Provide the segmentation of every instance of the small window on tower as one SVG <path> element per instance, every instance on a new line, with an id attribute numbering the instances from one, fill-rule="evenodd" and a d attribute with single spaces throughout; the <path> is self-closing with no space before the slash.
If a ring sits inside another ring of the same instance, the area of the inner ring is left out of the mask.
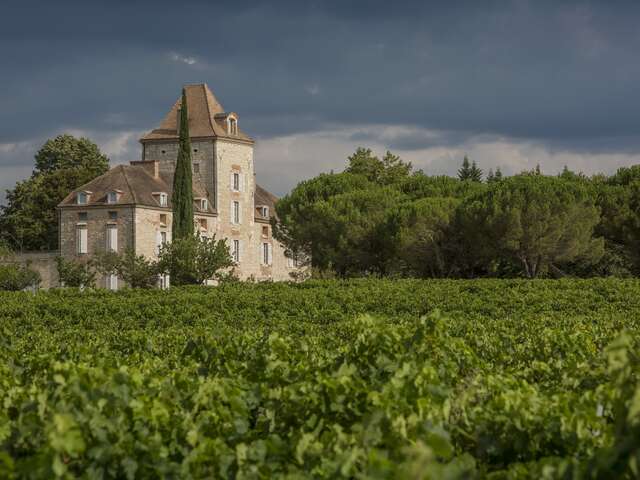
<path id="1" fill-rule="evenodd" d="M 193 172 L 195 173 L 199 173 L 200 171 L 200 164 L 198 163 L 194 163 L 193 166 Z"/>
<path id="2" fill-rule="evenodd" d="M 78 215 L 78 220 L 81 221 L 87 221 L 88 216 L 87 212 L 79 212 Z"/>
<path id="3" fill-rule="evenodd" d="M 268 235 L 269 231 L 268 226 L 263 226 L 262 229 L 262 236 L 264 237 L 268 237 Z"/>
<path id="4" fill-rule="evenodd" d="M 118 216 L 118 213 L 115 211 L 110 211 L 109 214 L 109 220 L 113 221 L 117 220 Z"/>
<path id="5" fill-rule="evenodd" d="M 167 215 L 165 214 L 160 214 L 159 217 L 159 221 L 161 225 L 166 226 L 167 222 Z"/>

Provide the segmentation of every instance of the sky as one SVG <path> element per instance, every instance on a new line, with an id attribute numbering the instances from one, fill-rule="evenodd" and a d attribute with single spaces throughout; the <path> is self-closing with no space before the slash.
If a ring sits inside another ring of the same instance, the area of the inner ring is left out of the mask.
<path id="1" fill-rule="evenodd" d="M 186 83 L 207 83 L 226 110 L 237 112 L 241 128 L 256 140 L 255 165 L 259 183 L 281 196 L 302 180 L 323 172 L 343 170 L 348 156 L 360 145 L 382 155 L 389 149 L 428 174 L 455 174 L 465 154 L 485 171 L 499 167 L 507 175 L 540 165 L 544 173 L 556 173 L 565 166 L 588 174 L 613 172 L 621 166 L 640 163 L 640 2 L 517 1 L 381 1 L 375 0 L 234 2 L 155 0 L 66 1 L 3 0 L 0 9 L 0 201 L 4 202 L 4 191 L 31 174 L 34 155 L 46 139 L 65 132 L 95 140 L 114 165 L 140 159 L 140 136 L 158 125 Z"/>

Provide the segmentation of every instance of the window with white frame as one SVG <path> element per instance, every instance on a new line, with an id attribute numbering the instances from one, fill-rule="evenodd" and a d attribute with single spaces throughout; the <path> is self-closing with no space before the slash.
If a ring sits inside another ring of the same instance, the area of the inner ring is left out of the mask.
<path id="1" fill-rule="evenodd" d="M 201 209 L 202 211 L 206 211 L 208 208 L 208 203 L 207 199 L 201 199 Z"/>
<path id="2" fill-rule="evenodd" d="M 240 240 L 234 238 L 233 243 L 233 247 L 232 256 L 235 263 L 239 263 L 240 261 Z"/>
<path id="3" fill-rule="evenodd" d="M 76 230 L 76 250 L 78 254 L 86 254 L 88 250 L 87 243 L 88 245 L 88 233 L 86 225 L 77 225 Z"/>
<path id="4" fill-rule="evenodd" d="M 238 131 L 237 126 L 237 119 L 233 117 L 228 117 L 228 133 L 232 135 L 237 135 Z"/>
<path id="5" fill-rule="evenodd" d="M 269 208 L 266 206 L 262 206 L 261 209 L 261 215 L 264 217 L 268 217 L 269 215 Z"/>
<path id="6" fill-rule="evenodd" d="M 107 203 L 110 204 L 116 204 L 118 200 L 118 193 L 114 191 L 110 191 L 107 195 Z"/>
<path id="7" fill-rule="evenodd" d="M 159 254 L 162 248 L 167 242 L 167 232 L 165 231 L 157 231 L 156 234 L 156 254 Z"/>
<path id="8" fill-rule="evenodd" d="M 169 275 L 159 275 L 158 280 L 158 287 L 161 289 L 166 289 L 170 287 Z"/>
<path id="9" fill-rule="evenodd" d="M 166 193 L 162 192 L 158 194 L 158 199 L 160 206 L 165 207 L 168 205 L 168 196 Z"/>
<path id="10" fill-rule="evenodd" d="M 78 192 L 76 198 L 78 206 L 79 205 L 86 205 L 88 202 L 88 194 L 85 192 Z"/>
<path id="11" fill-rule="evenodd" d="M 110 274 L 106 276 L 106 285 L 109 290 L 114 290 L 114 291 L 118 289 L 118 279 L 117 275 L 114 274 Z"/>
<path id="12" fill-rule="evenodd" d="M 110 252 L 117 252 L 118 248 L 118 230 L 116 225 L 109 224 L 111 225 L 107 225 L 106 238 L 106 250 Z"/>
<path id="13" fill-rule="evenodd" d="M 262 265 L 271 265 L 272 261 L 272 248 L 270 243 L 262 243 L 261 250 L 261 261 Z"/>
<path id="14" fill-rule="evenodd" d="M 233 201 L 232 204 L 232 223 L 235 224 L 239 224 L 241 223 L 240 202 L 238 201 Z"/>

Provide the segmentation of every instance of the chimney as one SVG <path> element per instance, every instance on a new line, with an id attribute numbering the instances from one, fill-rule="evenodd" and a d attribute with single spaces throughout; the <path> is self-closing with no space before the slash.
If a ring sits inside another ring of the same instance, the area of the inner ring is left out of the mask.
<path id="1" fill-rule="evenodd" d="M 147 160 L 145 161 L 132 161 L 129 163 L 133 166 L 136 166 L 142 168 L 150 175 L 155 179 L 159 178 L 159 160 Z"/>

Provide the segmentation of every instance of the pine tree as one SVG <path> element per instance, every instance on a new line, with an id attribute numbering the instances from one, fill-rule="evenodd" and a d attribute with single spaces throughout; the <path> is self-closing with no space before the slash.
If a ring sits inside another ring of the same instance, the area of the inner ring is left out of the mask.
<path id="1" fill-rule="evenodd" d="M 193 210 L 192 172 L 191 157 L 191 150 L 188 123 L 188 114 L 186 93 L 183 88 L 180 116 L 179 148 L 174 176 L 173 186 L 172 203 L 173 218 L 172 221 L 172 235 L 173 239 L 177 239 L 190 237 L 194 234 Z"/>
<path id="2" fill-rule="evenodd" d="M 500 167 L 497 167 L 494 176 L 494 181 L 498 181 L 502 180 L 503 176 Z"/>
<path id="3" fill-rule="evenodd" d="M 458 178 L 463 181 L 466 180 L 470 180 L 471 178 L 471 168 L 469 160 L 466 154 L 463 160 L 462 166 L 458 171 Z"/>
<path id="4" fill-rule="evenodd" d="M 472 164 L 470 172 L 470 177 L 469 179 L 475 182 L 481 182 L 483 174 L 482 170 L 478 167 L 475 161 L 473 161 Z"/>
<path id="5" fill-rule="evenodd" d="M 487 175 L 487 183 L 491 183 L 495 182 L 495 177 L 492 169 L 490 169 Z"/>

